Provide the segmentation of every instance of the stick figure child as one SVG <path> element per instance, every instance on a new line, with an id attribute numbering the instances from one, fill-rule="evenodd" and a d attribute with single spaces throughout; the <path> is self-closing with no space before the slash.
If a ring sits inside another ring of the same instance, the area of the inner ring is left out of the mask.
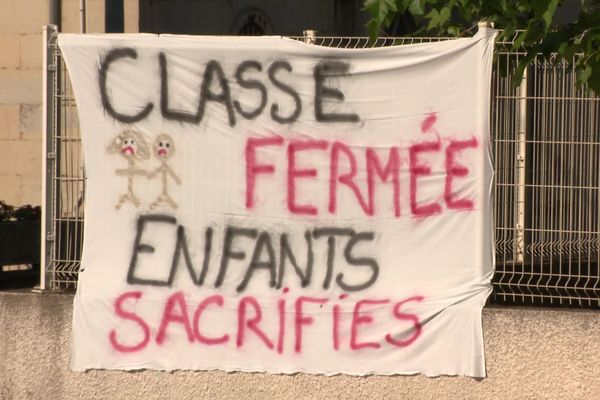
<path id="1" fill-rule="evenodd" d="M 136 168 L 136 161 L 140 161 L 149 158 L 149 149 L 141 133 L 133 130 L 125 130 L 118 135 L 111 143 L 106 150 L 110 153 L 117 152 L 128 161 L 128 167 L 123 169 L 116 169 L 115 174 L 119 176 L 127 176 L 128 186 L 127 193 L 123 194 L 116 205 L 116 209 L 120 209 L 125 202 L 130 202 L 137 207 L 141 204 L 133 191 L 133 180 L 136 175 L 144 176 L 148 175 L 146 170 Z"/>
<path id="2" fill-rule="evenodd" d="M 175 209 L 178 207 L 177 203 L 168 195 L 168 177 L 170 176 L 175 183 L 181 184 L 180 178 L 178 177 L 167 163 L 169 158 L 170 158 L 174 155 L 175 151 L 174 141 L 170 135 L 163 133 L 158 135 L 154 142 L 154 156 L 160 161 L 161 165 L 147 176 L 150 180 L 160 173 L 162 181 L 162 192 L 154 202 L 150 205 L 150 209 L 152 209 L 163 203 L 165 203 Z"/>

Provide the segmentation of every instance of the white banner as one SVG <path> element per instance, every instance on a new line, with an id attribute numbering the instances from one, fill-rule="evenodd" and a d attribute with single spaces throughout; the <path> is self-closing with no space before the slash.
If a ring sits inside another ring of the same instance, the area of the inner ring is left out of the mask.
<path id="1" fill-rule="evenodd" d="M 354 50 L 320 47 L 280 37 L 196 37 L 161 35 L 59 35 L 59 44 L 68 67 L 78 105 L 87 176 L 83 259 L 74 311 L 72 369 L 213 369 L 286 373 L 409 374 L 486 376 L 480 312 L 491 290 L 493 255 L 490 203 L 492 177 L 488 121 L 494 30 L 482 29 L 472 38 L 424 44 Z"/>

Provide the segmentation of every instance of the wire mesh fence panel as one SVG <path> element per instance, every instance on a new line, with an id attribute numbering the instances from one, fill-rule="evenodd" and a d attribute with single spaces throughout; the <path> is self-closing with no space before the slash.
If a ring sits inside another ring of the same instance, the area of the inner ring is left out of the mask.
<path id="1" fill-rule="evenodd" d="M 527 250 L 530 279 L 530 285 L 535 289 L 534 294 L 542 301 L 556 303 L 555 299 L 559 297 L 561 304 L 578 305 L 598 305 L 598 235 L 600 227 L 598 223 L 598 192 L 600 185 L 598 174 L 600 127 L 598 119 L 600 99 L 575 86 L 576 76 L 573 67 L 563 62 L 536 60 L 531 69 L 534 78 L 529 86 L 531 108 L 527 151 L 531 158 L 526 184 L 526 191 L 531 207 L 526 226 L 527 234 L 530 238 Z"/>
<path id="2" fill-rule="evenodd" d="M 599 195 L 600 185 L 600 99 L 583 88 L 576 87 L 576 75 L 572 65 L 554 60 L 537 60 L 527 69 L 525 78 L 519 86 L 515 86 L 510 72 L 524 53 L 512 48 L 512 39 L 497 41 L 492 81 L 491 126 L 495 180 L 493 191 L 493 218 L 495 226 L 496 270 L 493 280 L 494 288 L 493 301 L 519 304 L 554 305 L 596 308 L 600 306 L 600 273 L 598 268 L 600 231 Z M 76 108 L 69 81 L 60 53 L 54 44 L 57 73 L 54 87 L 56 123 L 52 131 L 56 150 L 55 171 L 52 185 L 46 189 L 52 201 L 52 227 L 54 234 L 51 257 L 48 261 L 49 287 L 53 289 L 75 288 L 80 263 L 83 240 L 83 207 L 85 199 L 85 177 Z M 371 42 L 367 37 L 328 37 L 309 35 L 290 38 L 320 46 L 353 49 L 423 43 L 450 39 L 442 37 L 383 37 Z"/>
<path id="3" fill-rule="evenodd" d="M 46 206 L 51 215 L 52 235 L 47 242 L 49 257 L 46 268 L 48 279 L 47 287 L 51 289 L 72 289 L 76 287 L 83 242 L 83 234 L 85 182 L 81 141 L 76 105 L 66 67 L 60 53 L 54 36 L 49 44 L 53 56 L 55 72 L 53 86 L 54 108 L 52 112 L 55 119 L 51 137 L 47 139 L 54 141 L 55 154 L 48 159 L 54 163 L 52 176 L 48 177 Z"/>
<path id="4" fill-rule="evenodd" d="M 495 301 L 525 304 L 599 307 L 598 236 L 600 229 L 598 214 L 600 124 L 598 120 L 599 98 L 584 88 L 578 88 L 573 63 L 560 62 L 552 58 L 548 60 L 536 59 L 526 72 L 526 78 L 519 88 L 514 89 L 510 82 L 511 76 L 501 77 L 498 71 L 513 69 L 522 53 L 513 50 L 510 42 L 497 44 L 492 97 L 492 131 L 494 146 L 496 178 L 494 211 L 496 240 L 496 273 L 494 279 L 494 297 Z"/>
<path id="5" fill-rule="evenodd" d="M 495 63 L 492 75 L 492 84 L 490 124 L 493 146 L 495 179 L 493 191 L 493 213 L 495 232 L 496 264 L 496 273 L 494 277 L 494 299 L 505 299 L 504 294 L 510 294 L 515 283 L 519 284 L 521 280 L 525 241 L 523 228 L 525 211 L 523 195 L 524 185 L 523 173 L 525 166 L 523 154 L 523 146 L 524 142 L 522 117 L 526 112 L 523 89 L 513 85 L 511 73 L 503 75 L 500 71 L 509 71 L 523 54 L 511 51 L 511 42 L 497 42 L 495 52 Z"/>

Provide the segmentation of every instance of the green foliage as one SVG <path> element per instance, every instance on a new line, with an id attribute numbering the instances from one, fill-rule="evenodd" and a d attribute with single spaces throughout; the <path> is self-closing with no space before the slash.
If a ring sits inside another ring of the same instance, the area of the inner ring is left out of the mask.
<path id="1" fill-rule="evenodd" d="M 365 0 L 364 5 L 364 9 L 370 13 L 372 18 L 367 24 L 367 26 L 370 37 L 376 37 L 378 34 L 381 26 L 389 26 L 395 17 L 395 15 L 398 11 L 395 0 Z"/>
<path id="2" fill-rule="evenodd" d="M 16 207 L 9 205 L 2 201 L 0 201 L 0 222 L 9 221 L 22 221 L 39 220 L 41 215 L 41 209 L 39 206 L 33 207 L 31 205 L 27 205 L 20 207 Z"/>
<path id="3" fill-rule="evenodd" d="M 412 35 L 466 36 L 471 34 L 478 21 L 494 22 L 496 28 L 502 30 L 499 40 L 513 41 L 513 50 L 526 53 L 519 60 L 513 71 L 513 82 L 516 86 L 521 82 L 525 68 L 538 56 L 548 59 L 552 54 L 560 60 L 575 64 L 577 71 L 577 84 L 586 85 L 596 93 L 600 95 L 600 0 L 581 0 L 581 11 L 576 22 L 564 25 L 556 25 L 554 20 L 557 9 L 561 4 L 562 0 L 364 0 L 364 9 L 370 13 L 371 19 L 367 24 L 371 40 L 379 35 L 381 28 L 390 26 L 398 14 L 410 15 L 417 27 Z"/>

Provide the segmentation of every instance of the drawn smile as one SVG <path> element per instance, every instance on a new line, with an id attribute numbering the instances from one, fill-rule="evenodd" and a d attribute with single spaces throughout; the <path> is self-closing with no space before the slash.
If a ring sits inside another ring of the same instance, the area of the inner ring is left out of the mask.
<path id="1" fill-rule="evenodd" d="M 163 156 L 167 154 L 167 153 L 166 149 L 162 149 L 162 148 L 158 150 L 157 153 L 159 156 Z"/>

